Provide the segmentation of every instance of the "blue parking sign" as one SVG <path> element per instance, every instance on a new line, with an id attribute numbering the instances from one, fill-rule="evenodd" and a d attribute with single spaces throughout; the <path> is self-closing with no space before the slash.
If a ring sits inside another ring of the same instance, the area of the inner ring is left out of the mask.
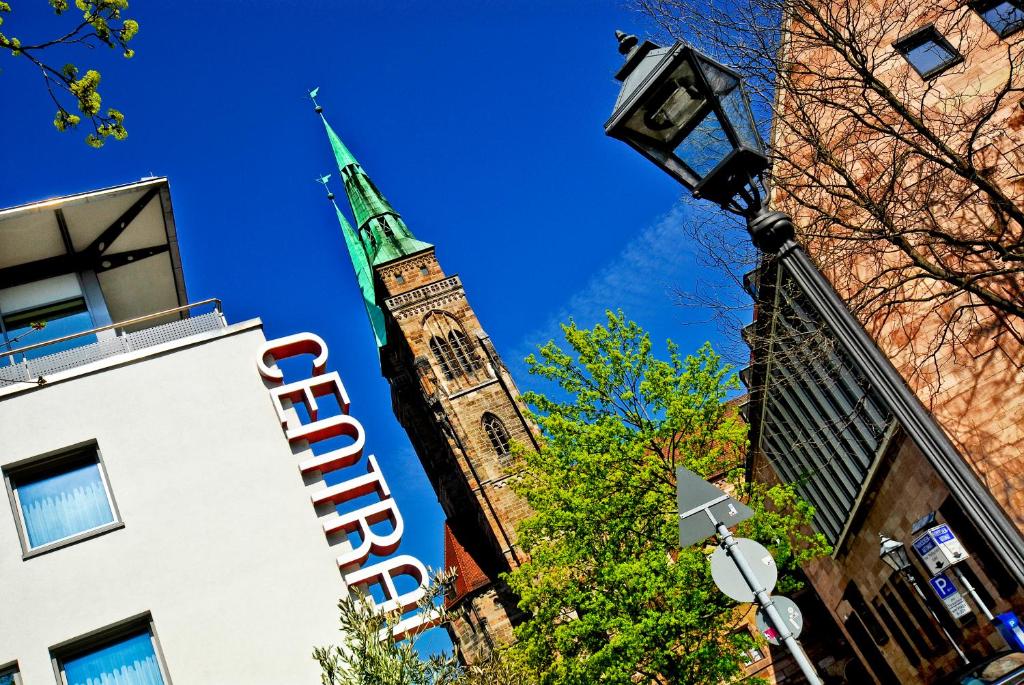
<path id="1" fill-rule="evenodd" d="M 937 595 L 940 599 L 945 599 L 953 594 L 957 593 L 957 589 L 952 580 L 944 573 L 935 576 L 928 581 Z"/>
<path id="2" fill-rule="evenodd" d="M 945 525 L 937 526 L 931 531 L 937 543 L 945 543 L 954 540 L 955 537 L 949 527 Z"/>

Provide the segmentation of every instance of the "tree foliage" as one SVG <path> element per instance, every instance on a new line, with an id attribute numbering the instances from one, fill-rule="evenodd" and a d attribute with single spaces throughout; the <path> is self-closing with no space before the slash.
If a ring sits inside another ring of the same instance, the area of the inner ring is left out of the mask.
<path id="1" fill-rule="evenodd" d="M 135 52 L 128 46 L 139 30 L 138 22 L 123 15 L 128 8 L 128 0 L 75 0 L 75 9 L 79 14 L 72 12 L 68 0 L 49 0 L 49 4 L 58 17 L 75 15 L 72 23 L 66 26 L 59 36 L 42 40 L 29 40 L 0 32 L 0 50 L 5 50 L 18 59 L 29 62 L 39 70 L 48 93 L 56 109 L 53 125 L 61 132 L 78 127 L 84 115 L 93 129 L 86 136 L 86 142 L 93 147 L 101 147 L 109 137 L 122 141 L 127 135 L 122 112 L 112 107 L 104 108 L 99 90 L 101 75 L 96 69 L 87 69 L 83 74 L 79 66 L 71 62 L 59 65 L 48 58 L 63 46 L 106 47 L 120 51 L 125 58 L 131 58 Z M 12 11 L 11 3 L 0 0 L 0 28 Z"/>
<path id="2" fill-rule="evenodd" d="M 974 4 L 932 0 L 894 0 L 883 7 L 868 0 L 729 0 L 713 4 L 697 0 L 633 0 L 636 5 L 674 39 L 687 40 L 735 67 L 745 77 L 764 132 L 771 131 L 773 166 L 770 175 L 774 204 L 793 213 L 803 242 L 862 321 L 898 352 L 906 352 L 908 377 L 922 373 L 940 350 L 967 361 L 971 346 L 1008 330 L 1024 344 L 1024 184 L 1020 180 L 1024 162 L 1019 133 L 1024 126 L 1024 115 L 1016 105 L 1024 85 L 1024 32 L 1001 37 L 984 23 Z M 893 43 L 929 23 L 965 58 L 936 78 L 921 78 Z M 714 262 L 724 253 L 750 264 L 751 253 L 737 254 L 727 246 L 745 244 L 742 224 L 719 221 L 718 232 L 698 227 Z M 689 299 L 707 305 L 699 293 Z"/>
<path id="3" fill-rule="evenodd" d="M 531 617 L 517 629 L 513 653 L 544 683 L 718 683 L 739 672 L 742 650 L 752 646 L 751 633 L 741 627 L 744 613 L 713 586 L 704 548 L 678 549 L 675 467 L 684 466 L 704 476 L 729 473 L 736 494 L 747 499 L 758 514 L 739 531 L 768 545 L 784 573 L 780 590 L 798 584 L 791 572 L 795 564 L 827 550 L 823 537 L 808 531 L 812 510 L 788 488 L 737 483 L 747 432 L 725 400 L 738 381 L 708 344 L 688 357 L 669 341 L 667 361 L 655 358 L 649 336 L 621 314 L 608 313 L 607 324 L 583 330 L 571 322 L 563 328 L 569 351 L 551 342 L 527 360 L 531 372 L 557 385 L 557 393 L 524 395 L 544 436 L 541 450 L 519 452 L 523 468 L 515 485 L 536 512 L 520 526 L 520 542 L 530 559 L 507 577 Z"/>
<path id="4" fill-rule="evenodd" d="M 419 628 L 398 642 L 391 639 L 392 630 L 402 618 L 400 612 L 381 614 L 376 612 L 354 591 L 339 602 L 340 628 L 343 637 L 342 644 L 315 648 L 312 656 L 321 665 L 321 685 L 524 685 L 512 664 L 498 651 L 487 662 L 463 669 L 454 655 L 447 653 L 424 656 L 418 651 L 417 642 L 426 628 Z M 454 570 L 436 574 L 428 591 L 419 601 L 417 610 L 422 613 L 434 612 L 437 618 L 436 623 L 441 624 L 448 620 L 448 612 L 440 600 L 449 584 L 454 581 Z"/>

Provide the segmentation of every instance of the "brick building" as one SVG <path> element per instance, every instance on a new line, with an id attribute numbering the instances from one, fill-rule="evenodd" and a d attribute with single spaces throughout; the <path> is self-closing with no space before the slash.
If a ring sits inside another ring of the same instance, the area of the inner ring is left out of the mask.
<path id="1" fill-rule="evenodd" d="M 791 70 L 780 80 L 774 130 L 774 204 L 793 213 L 800 241 L 949 442 L 959 463 L 951 463 L 899 421 L 784 267 L 768 258 L 746 281 L 756 305 L 755 321 L 744 331 L 754 361 L 744 375 L 750 389 L 751 456 L 747 467 L 754 478 L 793 481 L 816 508 L 816 524 L 834 546 L 834 553 L 805 569 L 816 591 L 877 683 L 932 683 L 961 664 L 948 639 L 953 638 L 973 661 L 1006 645 L 974 601 L 971 614 L 956 620 L 924 583 L 932 574 L 911 554 L 926 600 L 879 559 L 880 532 L 909 545 L 923 526 L 945 522 L 957 533 L 971 557 L 957 566 L 993 613 L 1024 610 L 1020 533 L 1024 524 L 1024 320 L 1014 311 L 1024 289 L 1020 268 L 1022 186 L 1020 168 L 1024 121 L 1017 84 L 1024 13 L 1014 3 L 887 3 L 885 11 L 875 3 L 848 0 L 826 6 L 801 1 L 786 34 L 782 62 Z M 822 26 L 837 28 L 826 41 Z"/>
<path id="2" fill-rule="evenodd" d="M 518 405 L 519 391 L 469 303 L 459 275 L 447 274 L 436 257 L 434 246 L 416 239 L 328 124 L 318 106 L 352 210 L 355 230 L 335 205 L 378 347 L 382 373 L 390 384 L 394 413 L 407 432 L 446 515 L 444 536 L 445 566 L 459 571 L 449 602 L 454 619 L 447 627 L 460 658 L 471 664 L 486 656 L 493 646 L 512 640 L 512 629 L 522 616 L 515 596 L 498 576 L 520 565 L 522 551 L 517 547 L 514 525 L 528 513 L 526 503 L 508 487 L 512 460 L 511 442 L 536 445 L 533 429 Z"/>

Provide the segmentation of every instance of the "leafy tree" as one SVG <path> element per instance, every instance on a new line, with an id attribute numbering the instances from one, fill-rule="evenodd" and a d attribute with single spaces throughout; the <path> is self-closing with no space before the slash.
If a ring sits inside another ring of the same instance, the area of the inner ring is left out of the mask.
<path id="1" fill-rule="evenodd" d="M 675 467 L 684 466 L 707 477 L 730 471 L 735 492 L 746 498 L 758 514 L 739 531 L 768 545 L 784 573 L 779 590 L 792 589 L 799 581 L 790 573 L 796 564 L 828 550 L 823 537 L 809 530 L 812 509 L 787 486 L 743 485 L 737 482 L 747 432 L 725 400 L 738 382 L 708 344 L 685 358 L 669 340 L 667 361 L 655 358 L 649 336 L 635 323 L 609 311 L 606 324 L 583 330 L 572 322 L 562 327 L 570 352 L 550 342 L 527 359 L 531 372 L 559 386 L 558 395 L 524 394 L 544 437 L 542 449 L 518 453 L 523 467 L 515 485 L 536 512 L 520 526 L 520 542 L 530 559 L 507 577 L 531 617 L 516 630 L 517 642 L 511 649 L 543 684 L 580 683 L 718 683 L 739 672 L 742 650 L 753 647 L 749 631 L 740 629 L 744 613 L 713 586 L 704 548 L 678 549 Z"/>
<path id="2" fill-rule="evenodd" d="M 56 107 L 54 126 L 61 131 L 77 128 L 84 115 L 92 125 L 92 132 L 86 135 L 86 142 L 93 147 L 101 147 L 108 137 L 121 141 L 127 136 L 123 113 L 112 107 L 103 108 L 99 88 L 101 73 L 91 68 L 83 74 L 75 63 L 66 63 L 61 66 L 46 60 L 47 55 L 52 55 L 59 46 L 85 46 L 90 48 L 101 45 L 120 51 L 125 58 L 131 58 L 135 52 L 128 46 L 139 30 L 139 22 L 122 16 L 128 5 L 128 0 L 75 0 L 75 8 L 82 14 L 60 36 L 44 40 L 29 41 L 0 32 L 0 49 L 6 49 L 12 56 L 26 60 L 39 69 L 49 95 Z M 70 8 L 68 0 L 48 0 L 56 15 L 63 16 Z M 0 0 L 0 27 L 12 10 L 10 2 Z M 73 103 L 81 115 L 70 112 L 64 102 Z"/>
<path id="3" fill-rule="evenodd" d="M 400 612 L 378 614 L 355 592 L 339 602 L 340 624 L 343 640 L 341 645 L 315 648 L 312 656 L 322 667 L 322 685 L 524 685 L 512 664 L 499 652 L 493 653 L 489 661 L 466 668 L 461 667 L 455 655 L 442 653 L 425 658 L 419 652 L 416 645 L 425 628 L 419 628 L 398 642 L 391 639 L 392 630 L 402 618 Z M 418 604 L 418 611 L 424 613 L 435 611 L 438 625 L 448 620 L 448 612 L 439 600 L 454 578 L 454 571 L 436 574 L 430 588 Z"/>

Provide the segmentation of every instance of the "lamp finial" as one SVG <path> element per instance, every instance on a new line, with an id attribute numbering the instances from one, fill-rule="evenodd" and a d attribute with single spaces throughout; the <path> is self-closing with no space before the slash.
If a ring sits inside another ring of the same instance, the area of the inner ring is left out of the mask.
<path id="1" fill-rule="evenodd" d="M 626 56 L 637 46 L 639 39 L 634 35 L 626 33 L 620 30 L 616 30 L 615 35 L 619 45 L 618 50 L 622 55 Z"/>

